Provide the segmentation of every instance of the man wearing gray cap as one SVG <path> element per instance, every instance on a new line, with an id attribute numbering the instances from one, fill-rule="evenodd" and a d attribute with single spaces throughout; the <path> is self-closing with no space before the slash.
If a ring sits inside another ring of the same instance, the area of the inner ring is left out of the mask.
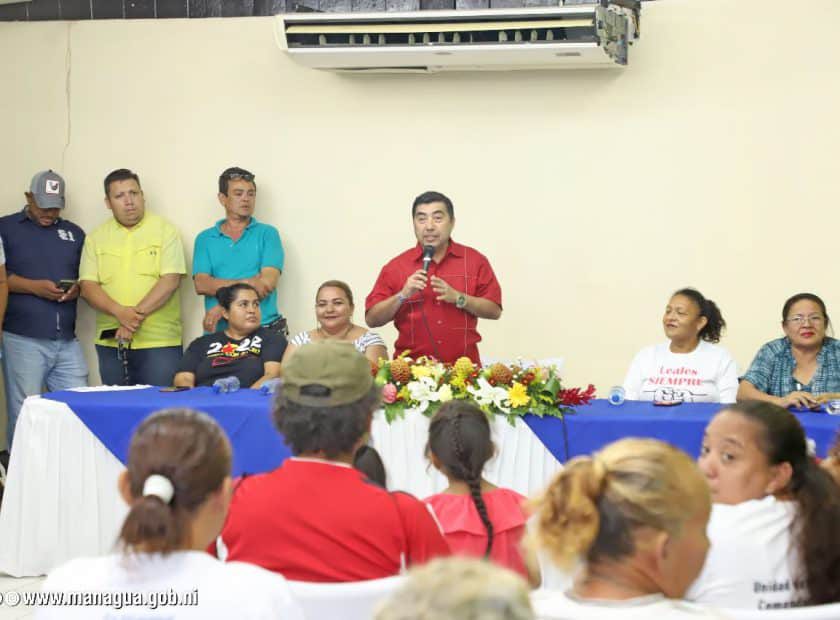
<path id="1" fill-rule="evenodd" d="M 8 306 L 3 322 L 2 363 L 6 389 L 7 417 L 7 442 L 11 448 L 15 424 L 23 401 L 27 396 L 39 394 L 44 390 L 53 391 L 87 385 L 87 369 L 81 346 L 75 336 L 76 310 L 79 287 L 77 282 L 79 265 L 85 234 L 79 226 L 59 216 L 65 206 L 65 180 L 50 169 L 36 174 L 32 179 L 29 191 L 25 192 L 26 206 L 19 212 L 0 218 L 0 237 L 5 249 L 8 274 Z"/>
<path id="2" fill-rule="evenodd" d="M 284 367 L 283 382 L 277 393 L 273 414 L 275 423 L 294 455 L 274 471 L 244 478 L 235 491 L 218 547 L 227 560 L 249 562 L 282 574 L 289 580 L 324 582 L 362 581 L 396 575 L 407 565 L 422 564 L 430 558 L 449 554 L 449 548 L 428 506 L 406 493 L 390 492 L 367 479 L 363 473 L 352 468 L 353 456 L 369 434 L 373 412 L 380 406 L 380 390 L 374 383 L 368 360 L 349 343 L 319 341 L 302 346 Z"/>

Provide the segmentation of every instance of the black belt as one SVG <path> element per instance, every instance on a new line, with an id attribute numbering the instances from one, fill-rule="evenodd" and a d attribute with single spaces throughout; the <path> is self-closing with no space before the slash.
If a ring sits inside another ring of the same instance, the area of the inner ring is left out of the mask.
<path id="1" fill-rule="evenodd" d="M 279 317 L 267 325 L 264 326 L 265 328 L 270 330 L 287 338 L 289 334 L 288 328 L 287 319 L 283 317 Z"/>

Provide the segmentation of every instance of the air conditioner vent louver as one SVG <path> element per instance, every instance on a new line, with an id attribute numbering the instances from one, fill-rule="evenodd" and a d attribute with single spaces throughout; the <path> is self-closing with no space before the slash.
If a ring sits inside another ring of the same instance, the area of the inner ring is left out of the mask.
<path id="1" fill-rule="evenodd" d="M 366 71 L 425 71 L 562 67 L 614 66 L 627 63 L 627 48 L 638 36 L 638 0 L 602 0 L 600 5 L 530 9 L 473 11 L 428 11 L 413 13 L 342 14 L 310 13 L 278 16 L 277 29 L 278 43 L 297 61 L 309 67 L 358 73 Z"/>
<path id="2" fill-rule="evenodd" d="M 532 19 L 518 22 L 479 21 L 456 23 L 429 22 L 425 23 L 370 23 L 303 25 L 290 25 L 285 29 L 289 49 L 313 47 L 357 46 L 472 45 L 507 42 L 524 43 L 533 43 L 559 41 L 595 41 L 593 19 Z"/>

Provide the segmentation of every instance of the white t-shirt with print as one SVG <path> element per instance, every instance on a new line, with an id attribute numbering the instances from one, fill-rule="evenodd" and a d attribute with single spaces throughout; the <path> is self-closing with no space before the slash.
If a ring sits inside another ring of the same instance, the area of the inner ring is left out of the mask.
<path id="1" fill-rule="evenodd" d="M 541 620 L 722 620 L 725 616 L 714 610 L 680 600 L 667 599 L 660 594 L 620 601 L 608 600 L 584 600 L 574 597 L 567 592 L 538 590 L 532 594 L 531 599 L 536 619 Z"/>
<path id="2" fill-rule="evenodd" d="M 735 505 L 714 504 L 707 530 L 711 546 L 701 573 L 685 597 L 693 601 L 725 608 L 745 608 L 759 610 L 788 607 L 807 598 L 807 590 L 803 583 L 794 581 L 799 568 L 798 553 L 792 546 L 790 531 L 796 510 L 795 502 L 780 501 L 771 495 L 759 500 L 752 500 Z"/>
<path id="3" fill-rule="evenodd" d="M 191 620 L 195 619 L 304 620 L 303 612 L 291 595 L 283 577 L 253 565 L 235 562 L 223 563 L 205 552 L 193 551 L 180 551 L 164 555 L 156 554 L 112 555 L 96 558 L 82 558 L 70 561 L 51 572 L 43 584 L 41 593 L 53 593 L 52 597 L 67 596 L 71 593 L 109 593 L 112 601 L 96 601 L 104 604 L 89 606 L 65 606 L 53 605 L 37 608 L 35 615 L 37 620 L 78 618 L 109 620 L 125 619 L 138 620 L 169 618 Z M 119 601 L 116 596 L 137 597 L 139 605 L 127 605 L 125 599 Z M 179 595 L 182 604 L 172 605 Z"/>
<path id="4" fill-rule="evenodd" d="M 625 396 L 628 400 L 706 402 L 735 403 L 738 384 L 737 365 L 728 351 L 719 345 L 700 341 L 695 350 L 689 353 L 674 353 L 670 351 L 670 341 L 644 348 L 633 359 L 624 382 Z"/>

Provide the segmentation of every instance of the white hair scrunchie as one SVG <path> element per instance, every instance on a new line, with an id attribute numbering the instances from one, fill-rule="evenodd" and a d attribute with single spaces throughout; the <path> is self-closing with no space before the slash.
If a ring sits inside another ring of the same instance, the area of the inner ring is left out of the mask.
<path id="1" fill-rule="evenodd" d="M 151 474 L 145 481 L 143 487 L 143 496 L 154 496 L 159 498 L 164 504 L 168 505 L 172 500 L 175 491 L 172 482 L 164 476 L 157 474 Z"/>

